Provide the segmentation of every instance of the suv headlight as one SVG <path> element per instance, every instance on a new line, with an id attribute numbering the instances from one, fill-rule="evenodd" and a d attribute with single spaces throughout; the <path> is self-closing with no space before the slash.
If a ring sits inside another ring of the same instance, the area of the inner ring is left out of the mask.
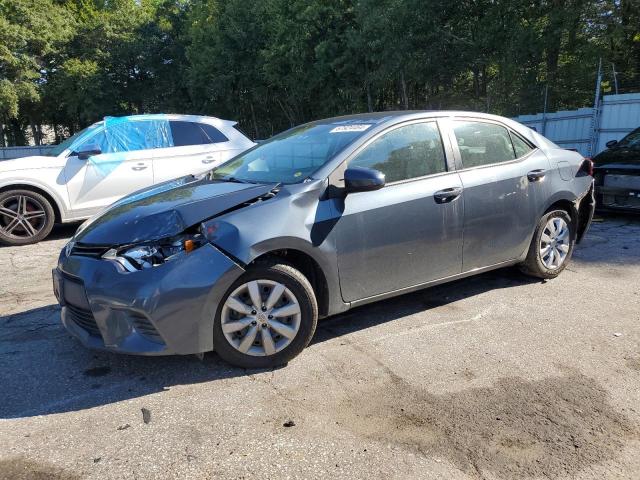
<path id="1" fill-rule="evenodd" d="M 165 263 L 173 260 L 183 255 L 187 254 L 206 243 L 205 237 L 198 232 L 197 234 L 184 234 L 177 236 L 136 245 L 132 245 L 111 249 L 104 254 L 102 258 L 119 263 L 123 267 L 130 272 L 136 271 L 161 265 Z"/>

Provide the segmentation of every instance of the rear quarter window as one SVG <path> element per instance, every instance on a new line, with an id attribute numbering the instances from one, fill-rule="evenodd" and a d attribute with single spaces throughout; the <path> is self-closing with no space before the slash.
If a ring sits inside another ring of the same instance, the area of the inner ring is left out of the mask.
<path id="1" fill-rule="evenodd" d="M 520 158 L 526 155 L 535 149 L 531 146 L 517 135 L 510 131 L 510 134 L 516 158 Z"/>
<path id="2" fill-rule="evenodd" d="M 204 133 L 205 137 L 208 139 L 208 143 L 218 143 L 227 142 L 228 138 L 220 131 L 212 125 L 202 123 L 204 124 L 198 124 Z"/>

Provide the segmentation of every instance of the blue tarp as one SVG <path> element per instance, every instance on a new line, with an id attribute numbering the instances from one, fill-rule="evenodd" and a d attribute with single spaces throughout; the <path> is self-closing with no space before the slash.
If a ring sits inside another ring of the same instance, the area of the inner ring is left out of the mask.
<path id="1" fill-rule="evenodd" d="M 121 152 L 150 149 L 171 147 L 174 145 L 168 119 L 155 115 L 149 116 L 141 115 L 132 120 L 128 117 L 107 117 L 104 119 L 105 133 L 105 139 L 109 147 L 108 152 Z"/>
<path id="2" fill-rule="evenodd" d="M 98 133 L 91 136 L 83 135 L 71 148 L 75 150 L 79 149 L 80 145 L 91 144 L 98 144 L 103 154 L 93 156 L 88 159 L 88 164 L 94 166 L 101 176 L 107 176 L 117 168 L 126 158 L 124 153 L 151 149 L 172 147 L 174 144 L 168 119 L 162 115 L 137 115 L 133 117 L 104 117 L 103 126 Z"/>

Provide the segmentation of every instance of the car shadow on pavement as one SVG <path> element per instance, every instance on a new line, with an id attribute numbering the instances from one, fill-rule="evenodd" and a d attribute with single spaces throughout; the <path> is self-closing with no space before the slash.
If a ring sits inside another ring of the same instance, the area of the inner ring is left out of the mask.
<path id="1" fill-rule="evenodd" d="M 72 237 L 75 233 L 79 226 L 80 226 L 81 222 L 73 222 L 75 223 L 55 224 L 50 234 L 46 237 L 45 241 L 58 240 Z M 8 248 L 11 246 L 0 243 L 0 248 Z"/>
<path id="2" fill-rule="evenodd" d="M 497 270 L 421 290 L 382 301 L 355 308 L 343 314 L 334 316 L 320 321 L 312 343 L 318 343 L 333 338 L 369 328 L 403 317 L 434 308 L 444 307 L 455 302 L 489 291 L 543 282 L 542 280 L 526 276 L 514 267 Z"/>
<path id="3" fill-rule="evenodd" d="M 171 386 L 207 382 L 254 373 L 225 364 L 216 355 L 208 354 L 201 360 L 194 355 L 184 356 L 152 357 L 130 356 L 89 350 L 69 335 L 60 323 L 60 308 L 56 305 L 47 306 L 0 318 L 0 418 L 19 418 L 81 410 L 143 396 L 169 389 Z"/>
<path id="4" fill-rule="evenodd" d="M 78 228 L 82 222 L 73 222 L 75 223 L 56 224 L 47 238 L 49 240 L 54 240 L 68 238 L 72 237 L 76 232 Z"/>
<path id="5" fill-rule="evenodd" d="M 233 367 L 223 361 L 215 354 L 205 354 L 202 360 L 193 355 L 185 356 L 153 357 L 130 356 L 88 350 L 69 335 L 60 323 L 60 309 L 56 304 L 0 318 L 0 418 L 19 418 L 81 410 L 148 395 L 166 390 L 176 385 L 195 384 L 248 375 L 257 371 Z M 318 343 L 394 320 L 413 313 L 443 306 L 490 290 L 518 286 L 537 281 L 524 276 L 514 269 L 504 269 L 365 306 L 320 322 L 313 343 Z"/>
<path id="6" fill-rule="evenodd" d="M 572 260 L 579 263 L 605 263 L 630 265 L 635 264 L 640 264 L 640 214 L 613 212 L 598 212 L 593 221 L 590 228 L 582 242 L 575 249 Z"/>

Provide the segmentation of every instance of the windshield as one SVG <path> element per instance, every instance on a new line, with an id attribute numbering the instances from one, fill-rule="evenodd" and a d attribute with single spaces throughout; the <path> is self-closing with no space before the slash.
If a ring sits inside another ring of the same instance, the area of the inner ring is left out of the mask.
<path id="1" fill-rule="evenodd" d="M 640 129 L 637 129 L 632 132 L 623 138 L 616 146 L 619 147 L 637 148 L 640 149 Z"/>
<path id="2" fill-rule="evenodd" d="M 98 127 L 100 126 L 101 122 L 98 122 L 76 133 L 59 144 L 57 145 L 47 152 L 47 156 L 58 156 L 76 142 L 82 139 L 92 132 Z"/>
<path id="3" fill-rule="evenodd" d="M 333 123 L 319 124 L 315 123 L 297 127 L 280 134 L 222 165 L 212 170 L 212 179 L 243 181 L 253 183 L 298 183 L 307 178 L 373 125 L 368 123 L 353 123 L 353 120 Z"/>

